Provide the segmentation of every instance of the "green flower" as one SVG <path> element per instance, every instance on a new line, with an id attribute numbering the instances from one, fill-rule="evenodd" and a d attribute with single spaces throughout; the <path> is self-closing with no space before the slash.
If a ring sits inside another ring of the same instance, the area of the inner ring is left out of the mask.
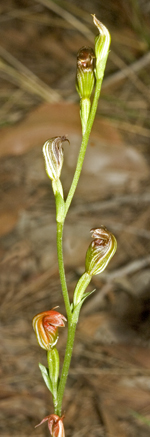
<path id="1" fill-rule="evenodd" d="M 92 236 L 94 239 L 91 243 L 88 249 L 86 254 L 85 267 L 85 271 L 91 276 L 96 275 L 102 272 L 107 266 L 110 260 L 115 253 L 117 248 L 117 242 L 113 234 L 110 233 L 105 227 L 101 226 L 100 228 L 91 230 L 92 234 Z"/>

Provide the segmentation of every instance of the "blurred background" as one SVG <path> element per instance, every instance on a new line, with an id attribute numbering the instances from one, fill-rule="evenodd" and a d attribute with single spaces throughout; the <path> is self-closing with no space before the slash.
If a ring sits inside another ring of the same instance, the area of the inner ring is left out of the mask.
<path id="1" fill-rule="evenodd" d="M 59 305 L 61 313 L 65 313 L 59 278 L 56 249 L 55 205 L 50 182 L 45 172 L 41 146 L 50 137 L 67 134 L 71 144 L 64 144 L 65 161 L 61 176 L 66 196 L 71 182 L 81 139 L 81 132 L 79 112 L 79 99 L 75 86 L 77 52 L 83 46 L 94 46 L 94 38 L 97 33 L 90 14 L 95 14 L 110 30 L 112 41 L 96 118 L 91 135 L 81 178 L 67 218 L 64 237 L 64 252 L 67 280 L 71 299 L 77 281 L 84 270 L 85 253 L 90 243 L 90 229 L 104 224 L 117 237 L 118 251 L 104 274 L 93 277 L 89 290 L 97 289 L 83 306 L 77 331 L 72 362 L 63 404 L 65 419 L 66 437 L 73 437 L 148 437 L 150 432 L 150 222 L 150 194 L 149 185 L 150 153 L 150 2 L 146 0 L 69 1 L 33 0 L 0 0 L 0 187 L 1 193 L 0 212 L 0 271 L 1 275 L 0 300 L 1 339 L 0 344 L 0 430 L 3 437 L 49 436 L 47 424 L 34 428 L 45 416 L 53 412 L 51 397 L 41 378 L 38 362 L 46 365 L 45 351 L 39 349 L 32 327 L 32 319 L 35 314 Z M 60 331 L 58 346 L 62 365 L 66 341 L 66 329 Z"/>

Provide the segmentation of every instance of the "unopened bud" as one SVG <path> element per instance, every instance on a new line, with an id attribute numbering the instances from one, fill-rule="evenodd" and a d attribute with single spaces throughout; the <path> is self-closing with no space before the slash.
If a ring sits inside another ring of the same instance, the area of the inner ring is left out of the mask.
<path id="1" fill-rule="evenodd" d="M 94 64 L 95 56 L 92 48 L 88 47 L 82 47 L 79 51 L 77 55 L 77 70 L 76 85 L 78 93 L 81 99 L 82 98 L 90 98 L 91 95 L 93 90 L 95 80 L 94 69 Z"/>
<path id="2" fill-rule="evenodd" d="M 92 234 L 92 236 L 94 239 L 90 245 L 88 249 L 86 254 L 85 269 L 88 274 L 92 276 L 101 273 L 107 266 L 110 260 L 115 253 L 117 248 L 117 242 L 113 234 L 108 231 L 105 227 L 101 226 L 100 228 L 91 230 Z"/>
<path id="3" fill-rule="evenodd" d="M 96 65 L 96 78 L 98 79 L 102 79 L 103 77 L 107 59 L 109 52 L 109 50 L 111 39 L 108 29 L 97 19 L 95 15 L 92 15 L 94 24 L 95 24 L 99 31 L 99 35 L 95 38 L 95 45 Z"/>
<path id="4" fill-rule="evenodd" d="M 52 181 L 56 181 L 60 178 L 63 162 L 63 154 L 62 143 L 65 141 L 70 141 L 65 137 L 67 136 L 58 136 L 60 137 L 56 137 L 49 139 L 51 140 L 46 141 L 43 147 L 43 152 L 45 160 L 45 165 L 47 174 Z"/>

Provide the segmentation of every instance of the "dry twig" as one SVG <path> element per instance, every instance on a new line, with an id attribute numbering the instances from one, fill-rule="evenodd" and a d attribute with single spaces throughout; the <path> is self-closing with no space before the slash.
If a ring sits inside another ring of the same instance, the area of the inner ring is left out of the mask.
<path id="1" fill-rule="evenodd" d="M 47 102 L 55 102 L 60 100 L 60 96 L 57 92 L 53 90 L 40 79 L 12 55 L 2 47 L 0 47 L 0 56 L 3 60 L 0 61 L 0 75 L 6 79 L 7 75 L 11 81 L 18 86 L 18 85 L 22 88 L 31 93 L 39 96 Z"/>

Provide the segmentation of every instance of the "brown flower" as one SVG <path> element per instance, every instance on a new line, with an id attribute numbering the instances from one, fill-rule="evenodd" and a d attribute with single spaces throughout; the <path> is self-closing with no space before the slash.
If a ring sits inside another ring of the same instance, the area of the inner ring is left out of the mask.
<path id="1" fill-rule="evenodd" d="M 92 93 L 95 81 L 94 67 L 95 57 L 94 53 L 92 48 L 88 47 L 82 47 L 79 51 L 77 55 L 77 68 L 76 85 L 78 93 L 81 99 L 82 98 L 90 98 L 90 97 Z"/>
<path id="2" fill-rule="evenodd" d="M 45 417 L 37 426 L 38 426 L 45 422 L 46 421 L 48 421 L 48 426 L 50 433 L 52 437 L 65 437 L 65 433 L 64 429 L 63 420 L 64 416 L 60 417 L 54 414 L 52 414 L 50 415 Z"/>

